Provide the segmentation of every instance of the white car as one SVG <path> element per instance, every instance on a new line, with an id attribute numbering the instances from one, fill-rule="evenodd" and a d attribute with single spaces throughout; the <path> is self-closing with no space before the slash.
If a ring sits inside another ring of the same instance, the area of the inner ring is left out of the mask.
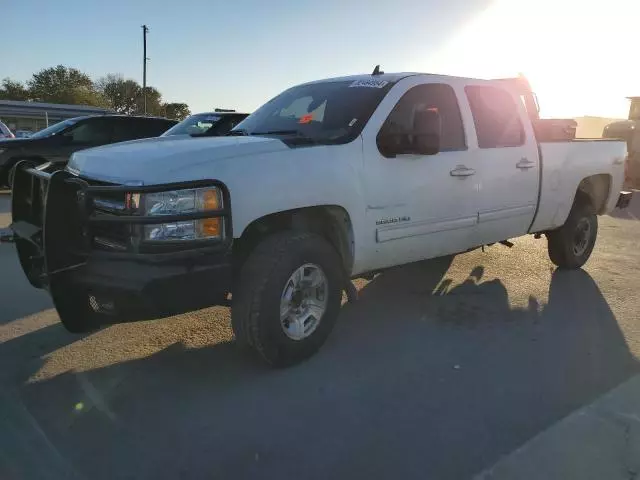
<path id="1" fill-rule="evenodd" d="M 546 122 L 539 119 L 535 98 L 523 80 L 492 81 L 413 73 L 383 74 L 376 69 L 373 74 L 323 80 L 292 87 L 265 104 L 224 137 L 189 140 L 167 137 L 123 143 L 76 152 L 66 170 L 49 174 L 24 167 L 17 169 L 14 187 L 14 232 L 23 269 L 34 286 L 49 289 L 62 322 L 70 331 L 84 331 L 125 317 L 142 318 L 132 307 L 140 300 L 155 305 L 162 315 L 226 302 L 231 293 L 232 322 L 237 342 L 251 348 L 270 365 L 291 365 L 313 354 L 325 342 L 339 314 L 343 290 L 353 299 L 357 296 L 349 279 L 403 264 L 466 251 L 526 234 L 546 235 L 550 259 L 561 268 L 579 268 L 589 259 L 596 240 L 597 216 L 628 204 L 631 193 L 621 192 L 626 148 L 622 141 L 570 141 L 571 122 Z M 32 188 L 33 177 L 49 185 L 45 189 Z M 41 195 L 46 195 L 46 214 L 43 219 L 37 206 L 43 204 Z"/>

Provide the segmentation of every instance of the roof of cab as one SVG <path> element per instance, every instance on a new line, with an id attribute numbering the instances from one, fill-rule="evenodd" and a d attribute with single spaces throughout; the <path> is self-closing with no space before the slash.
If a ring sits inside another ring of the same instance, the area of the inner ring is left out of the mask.
<path id="1" fill-rule="evenodd" d="M 420 75 L 428 75 L 414 72 L 409 73 L 405 72 L 406 73 L 383 73 L 375 75 L 369 74 L 352 75 L 339 77 L 327 78 L 304 83 L 306 84 L 310 84 L 326 82 L 353 81 L 362 80 L 368 80 L 375 79 L 394 83 L 409 76 Z"/>
<path id="2" fill-rule="evenodd" d="M 304 83 L 303 85 L 326 82 L 350 81 L 369 80 L 373 79 L 395 83 L 405 78 L 415 76 L 431 77 L 433 79 L 437 79 L 453 81 L 472 82 L 485 82 L 490 83 L 496 81 L 505 82 L 523 81 L 517 77 L 506 79 L 487 79 L 466 77 L 420 72 L 398 72 L 394 73 L 368 74 L 363 74 L 329 78 Z"/>

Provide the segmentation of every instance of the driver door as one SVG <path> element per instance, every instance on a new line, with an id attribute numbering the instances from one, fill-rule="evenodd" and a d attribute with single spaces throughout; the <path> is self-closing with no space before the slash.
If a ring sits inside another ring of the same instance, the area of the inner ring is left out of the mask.
<path id="1" fill-rule="evenodd" d="M 370 270 L 401 264 L 458 252 L 475 245 L 477 230 L 478 179 L 475 173 L 473 160 L 468 150 L 457 94 L 450 85 L 434 83 L 424 84 L 424 80 L 414 79 L 404 80 L 416 84 L 400 97 L 392 90 L 373 117 L 378 117 L 378 126 L 370 129 L 373 119 L 363 133 L 365 172 L 366 220 L 372 244 L 367 261 Z M 442 128 L 440 152 L 434 155 L 398 154 L 392 157 L 381 153 L 378 144 L 379 133 L 390 130 L 413 131 L 415 111 L 421 109 L 437 110 L 441 118 Z"/>

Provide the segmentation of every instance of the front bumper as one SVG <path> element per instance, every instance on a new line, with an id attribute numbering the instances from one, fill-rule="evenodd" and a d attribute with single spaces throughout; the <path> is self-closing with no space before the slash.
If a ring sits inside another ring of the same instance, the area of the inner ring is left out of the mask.
<path id="1" fill-rule="evenodd" d="M 65 171 L 48 173 L 25 164 L 17 167 L 13 185 L 12 208 L 13 222 L 11 226 L 21 265 L 31 284 L 36 287 L 51 290 L 53 284 L 86 291 L 95 309 L 112 311 L 129 310 L 135 306 L 152 309 L 155 315 L 173 314 L 213 305 L 225 303 L 226 294 L 231 291 L 233 271 L 231 257 L 232 230 L 228 190 L 218 181 L 204 181 L 154 186 L 119 186 L 91 185 Z M 205 186 L 218 186 L 223 194 L 223 209 L 186 215 L 180 218 L 221 217 L 224 223 L 225 239 L 217 242 L 208 241 L 182 242 L 166 245 L 121 244 L 98 241 L 105 232 L 122 232 L 132 226 L 172 221 L 172 217 L 151 217 L 128 215 L 124 211 L 117 214 L 106 214 L 95 207 L 94 197 L 106 194 L 113 196 L 127 192 L 139 193 Z"/>
<path id="2" fill-rule="evenodd" d="M 622 191 L 619 195 L 616 205 L 616 208 L 620 208 L 623 209 L 628 207 L 631 201 L 633 194 L 633 192 L 627 191 Z"/>
<path id="3" fill-rule="evenodd" d="M 127 312 L 152 313 L 157 316 L 165 316 L 225 303 L 227 293 L 231 291 L 233 272 L 230 254 L 197 249 L 175 258 L 172 254 L 162 254 L 151 261 L 136 255 L 115 255 L 96 252 L 88 257 L 83 265 L 66 273 L 66 280 L 72 288 L 86 289 L 99 305 L 109 305 L 108 311 L 115 309 L 118 313 Z"/>

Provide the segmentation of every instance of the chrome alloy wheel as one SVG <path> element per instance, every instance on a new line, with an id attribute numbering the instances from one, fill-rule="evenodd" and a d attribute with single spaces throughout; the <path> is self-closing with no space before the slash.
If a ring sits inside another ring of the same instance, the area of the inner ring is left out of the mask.
<path id="1" fill-rule="evenodd" d="M 328 296 L 328 281 L 326 275 L 318 265 L 307 263 L 296 269 L 285 284 L 281 298 L 280 307 L 280 320 L 283 331 L 292 340 L 299 341 L 309 337 L 318 327 L 327 308 Z"/>

